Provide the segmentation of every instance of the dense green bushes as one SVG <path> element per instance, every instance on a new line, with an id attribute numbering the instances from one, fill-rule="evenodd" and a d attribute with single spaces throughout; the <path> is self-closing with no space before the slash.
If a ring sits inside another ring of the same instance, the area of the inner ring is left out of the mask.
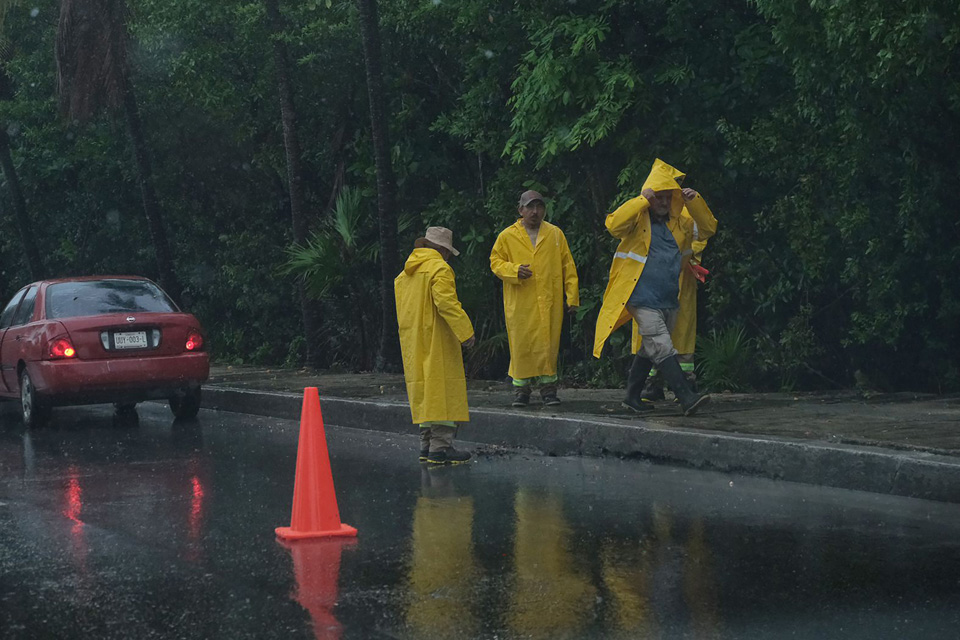
<path id="1" fill-rule="evenodd" d="M 430 223 L 451 226 L 465 254 L 454 263 L 464 305 L 478 327 L 480 345 L 467 364 L 474 375 L 504 376 L 507 362 L 498 282 L 488 271 L 487 255 L 497 233 L 514 220 L 516 195 L 532 185 L 551 197 L 549 218 L 565 230 L 581 272 L 583 307 L 564 338 L 561 361 L 565 377 L 581 384 L 615 384 L 623 374 L 628 344 L 618 337 L 602 362 L 589 358 L 594 321 L 614 243 L 603 231 L 603 215 L 635 192 L 657 155 L 685 170 L 716 213 L 721 228 L 704 255 L 713 276 L 701 295 L 701 337 L 728 369 L 710 374 L 732 386 L 808 388 L 851 384 L 858 369 L 882 387 L 960 389 L 960 286 L 960 220 L 954 200 L 960 174 L 959 9 L 947 0 L 856 2 L 606 0 L 601 2 L 464 0 L 381 0 L 381 19 L 404 248 Z M 291 258 L 282 138 L 262 3 L 250 1 L 144 0 L 135 6 L 130 28 L 135 44 L 132 65 L 180 279 L 189 305 L 209 327 L 214 351 L 225 361 L 299 363 L 303 347 L 293 275 L 282 268 Z M 131 272 L 154 275 L 150 242 L 140 213 L 131 157 L 118 124 L 106 117 L 81 126 L 57 119 L 52 51 L 58 2 L 15 4 L 6 18 L 6 70 L 15 89 L 0 111 L 48 274 Z M 286 41 L 297 62 L 294 79 L 316 246 L 337 274 L 324 293 L 325 345 L 345 367 L 369 368 L 378 336 L 375 183 L 359 38 L 353 2 L 288 3 Z M 6 297 L 28 278 L 2 177 L 3 222 L 0 237 L 0 292 Z M 351 249 L 335 206 L 343 185 L 352 188 Z"/>

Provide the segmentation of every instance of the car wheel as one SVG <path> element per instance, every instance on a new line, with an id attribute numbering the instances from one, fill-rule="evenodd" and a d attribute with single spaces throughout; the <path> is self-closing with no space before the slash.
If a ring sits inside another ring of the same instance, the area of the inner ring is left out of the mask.
<path id="1" fill-rule="evenodd" d="M 47 419 L 49 415 L 49 409 L 45 407 L 41 404 L 37 395 L 36 390 L 26 369 L 24 369 L 20 376 L 20 385 L 21 417 L 25 426 L 29 428 L 41 426 Z"/>
<path id="2" fill-rule="evenodd" d="M 196 387 L 170 398 L 170 408 L 176 419 L 188 419 L 196 417 L 199 411 L 201 403 L 201 391 L 200 387 Z"/>

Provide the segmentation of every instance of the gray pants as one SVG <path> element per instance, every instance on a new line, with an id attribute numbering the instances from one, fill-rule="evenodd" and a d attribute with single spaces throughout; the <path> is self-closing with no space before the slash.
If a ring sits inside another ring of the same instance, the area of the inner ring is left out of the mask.
<path id="1" fill-rule="evenodd" d="M 428 450 L 432 453 L 449 450 L 452 446 L 456 429 L 455 423 L 451 422 L 425 422 L 420 425 L 420 432 L 421 450 Z"/>
<path id="2" fill-rule="evenodd" d="M 677 319 L 678 309 L 657 309 L 626 306 L 628 311 L 637 323 L 642 340 L 638 355 L 652 361 L 654 365 L 658 365 L 663 361 L 677 354 L 672 342 L 670 334 Z"/>

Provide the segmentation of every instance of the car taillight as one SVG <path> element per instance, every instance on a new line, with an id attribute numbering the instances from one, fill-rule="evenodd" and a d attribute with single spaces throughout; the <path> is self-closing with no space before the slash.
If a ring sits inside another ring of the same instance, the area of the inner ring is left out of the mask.
<path id="1" fill-rule="evenodd" d="M 50 344 L 49 353 L 49 357 L 52 359 L 68 359 L 76 357 L 76 352 L 70 340 L 65 338 L 57 338 Z"/>
<path id="2" fill-rule="evenodd" d="M 185 345 L 185 349 L 188 351 L 199 351 L 203 346 L 203 337 L 197 332 L 189 332 Z"/>

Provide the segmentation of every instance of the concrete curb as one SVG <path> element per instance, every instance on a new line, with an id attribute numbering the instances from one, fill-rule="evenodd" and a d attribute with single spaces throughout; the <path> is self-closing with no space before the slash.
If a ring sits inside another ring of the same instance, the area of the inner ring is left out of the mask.
<path id="1" fill-rule="evenodd" d="M 960 503 L 960 459 L 919 452 L 905 452 L 868 447 L 770 437 L 745 436 L 691 429 L 672 428 L 642 421 L 626 424 L 589 416 L 561 416 L 525 415 L 492 409 L 471 409 L 471 421 L 459 427 L 458 438 L 470 442 L 536 450 L 548 455 L 618 456 L 652 460 L 718 471 L 755 475 L 776 479 L 901 496 Z M 322 397 L 324 420 L 331 425 L 396 433 L 414 433 L 408 406 L 404 403 Z M 256 391 L 206 385 L 202 402 L 205 408 L 298 420 L 302 401 L 301 394 Z"/>

